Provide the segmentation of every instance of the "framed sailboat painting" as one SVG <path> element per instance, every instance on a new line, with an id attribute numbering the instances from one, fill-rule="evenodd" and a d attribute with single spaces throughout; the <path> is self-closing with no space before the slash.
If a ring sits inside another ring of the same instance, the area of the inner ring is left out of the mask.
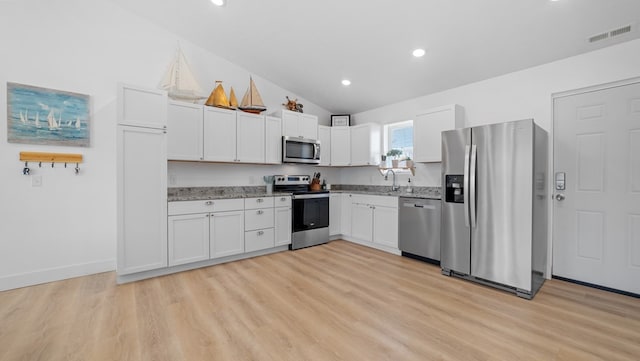
<path id="1" fill-rule="evenodd" d="M 39 144 L 50 145 L 88 147 L 90 143 L 90 99 L 88 95 L 21 84 L 7 82 L 7 110 L 8 142 L 13 143 Z"/>

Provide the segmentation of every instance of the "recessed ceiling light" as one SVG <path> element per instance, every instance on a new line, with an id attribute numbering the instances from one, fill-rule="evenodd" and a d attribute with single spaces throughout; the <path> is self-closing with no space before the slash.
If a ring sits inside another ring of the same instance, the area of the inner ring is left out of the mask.
<path id="1" fill-rule="evenodd" d="M 420 49 L 415 49 L 412 54 L 413 54 L 414 57 L 420 57 L 424 56 L 426 52 L 424 51 L 426 50 L 422 49 L 418 48 Z"/>
<path id="2" fill-rule="evenodd" d="M 344 79 L 343 81 L 342 79 L 342 84 L 345 86 L 349 86 L 351 83 L 351 81 L 346 79 Z"/>
<path id="3" fill-rule="evenodd" d="M 212 3 L 217 6 L 224 6 L 226 4 L 226 0 L 211 0 Z"/>

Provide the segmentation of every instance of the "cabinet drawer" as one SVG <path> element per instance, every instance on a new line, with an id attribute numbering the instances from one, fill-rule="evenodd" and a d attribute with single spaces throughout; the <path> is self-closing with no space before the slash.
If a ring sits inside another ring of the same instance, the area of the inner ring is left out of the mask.
<path id="1" fill-rule="evenodd" d="M 218 199 L 214 200 L 183 201 L 168 202 L 168 214 L 172 215 L 213 212 L 224 211 L 243 210 L 244 206 L 243 199 Z"/>
<path id="2" fill-rule="evenodd" d="M 269 208 L 274 206 L 274 198 L 272 197 L 259 197 L 257 198 L 245 198 L 244 201 L 244 209 L 248 209 Z"/>
<path id="3" fill-rule="evenodd" d="M 268 229 L 264 229 L 245 232 L 245 252 L 250 252 L 274 247 L 274 231 L 273 227 Z"/>
<path id="4" fill-rule="evenodd" d="M 357 204 L 365 204 L 375 206 L 383 206 L 387 207 L 398 208 L 398 197 L 390 196 L 365 195 L 365 194 L 353 194 L 351 198 L 351 202 Z"/>
<path id="5" fill-rule="evenodd" d="M 263 209 L 245 210 L 245 231 L 254 230 L 265 228 L 270 228 L 274 227 L 274 208 L 269 208 L 267 209 Z"/>
<path id="6" fill-rule="evenodd" d="M 290 207 L 291 205 L 291 196 L 274 196 L 274 206 L 277 207 Z"/>
<path id="7" fill-rule="evenodd" d="M 371 198 L 371 204 L 375 206 L 383 206 L 387 207 L 398 208 L 398 197 L 392 196 L 370 196 Z"/>

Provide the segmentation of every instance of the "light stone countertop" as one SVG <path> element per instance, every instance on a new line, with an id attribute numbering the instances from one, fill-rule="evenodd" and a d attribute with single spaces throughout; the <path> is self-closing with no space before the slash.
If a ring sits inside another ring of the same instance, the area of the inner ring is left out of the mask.
<path id="1" fill-rule="evenodd" d="M 278 196 L 288 196 L 292 193 L 275 192 L 267 194 L 265 186 L 243 186 L 231 187 L 176 187 L 168 189 L 168 201 L 185 201 L 202 200 L 223 199 L 244 198 Z M 406 193 L 406 187 L 402 187 L 399 191 L 391 191 L 391 186 L 345 185 L 333 185 L 330 192 L 335 193 L 346 193 L 406 197 L 426 199 L 441 199 L 440 187 L 414 187 L 412 193 Z"/>

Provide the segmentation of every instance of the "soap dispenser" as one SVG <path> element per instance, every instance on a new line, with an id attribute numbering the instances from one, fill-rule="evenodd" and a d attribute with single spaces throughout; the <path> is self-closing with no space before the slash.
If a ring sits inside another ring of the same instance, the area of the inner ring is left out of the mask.
<path id="1" fill-rule="evenodd" d="M 412 193 L 413 191 L 411 184 L 411 180 L 412 179 L 408 178 L 408 183 L 406 188 L 406 192 L 408 193 Z"/>

